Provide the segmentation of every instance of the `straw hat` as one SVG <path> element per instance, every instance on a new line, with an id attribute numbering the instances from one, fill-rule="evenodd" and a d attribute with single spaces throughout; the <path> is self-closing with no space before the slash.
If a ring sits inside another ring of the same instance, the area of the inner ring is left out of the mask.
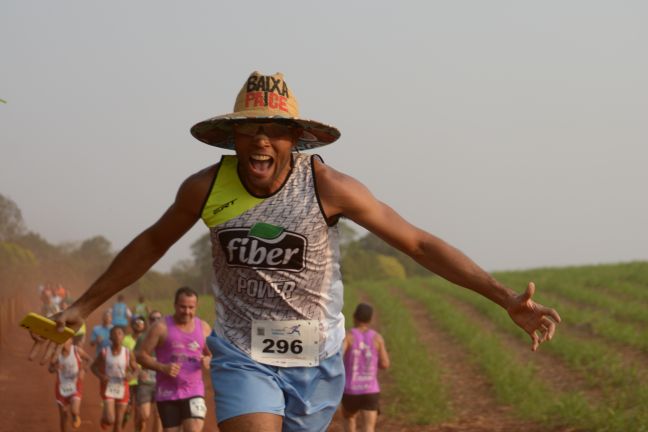
<path id="1" fill-rule="evenodd" d="M 213 146 L 234 150 L 233 124 L 248 121 L 284 121 L 297 123 L 303 130 L 302 136 L 298 139 L 295 149 L 304 150 L 315 148 L 332 143 L 340 137 L 340 132 L 334 127 L 315 121 L 300 118 L 297 100 L 285 81 L 282 73 L 277 73 L 273 75 L 263 75 L 255 71 L 247 79 L 236 99 L 233 112 L 205 120 L 194 125 L 191 129 L 191 134 L 200 141 Z"/>

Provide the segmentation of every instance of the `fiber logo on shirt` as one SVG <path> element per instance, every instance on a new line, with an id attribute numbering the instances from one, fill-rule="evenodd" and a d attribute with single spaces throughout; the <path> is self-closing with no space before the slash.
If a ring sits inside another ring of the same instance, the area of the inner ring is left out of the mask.
<path id="1" fill-rule="evenodd" d="M 305 253 L 308 240 L 302 235 L 285 230 L 284 228 L 264 223 L 258 223 L 250 228 L 229 228 L 218 231 L 218 239 L 224 253 L 228 266 L 233 267 L 248 267 L 256 269 L 275 270 L 282 270 L 292 272 L 301 272 L 305 266 Z"/>

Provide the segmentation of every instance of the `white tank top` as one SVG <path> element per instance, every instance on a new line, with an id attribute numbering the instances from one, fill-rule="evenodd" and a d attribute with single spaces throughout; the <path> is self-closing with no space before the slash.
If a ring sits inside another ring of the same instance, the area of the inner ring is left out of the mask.
<path id="1" fill-rule="evenodd" d="M 111 347 L 107 347 L 103 349 L 103 353 L 105 361 L 105 374 L 111 379 L 125 379 L 129 361 L 128 357 L 129 355 L 129 351 L 126 347 L 122 346 L 120 351 L 117 355 L 113 355 Z"/>
<path id="2" fill-rule="evenodd" d="M 216 320 L 214 328 L 217 335 L 231 342 L 249 355 L 251 351 L 251 320 L 319 320 L 319 358 L 323 359 L 332 356 L 340 350 L 344 337 L 344 317 L 341 311 L 343 300 L 343 289 L 339 267 L 338 226 L 328 226 L 317 195 L 313 171 L 313 156 L 294 153 L 292 170 L 283 186 L 273 195 L 266 197 L 255 197 L 246 190 L 238 177 L 236 156 L 226 156 L 221 160 L 215 180 L 201 215 L 211 232 L 214 278 L 213 290 L 216 306 Z"/>
<path id="3" fill-rule="evenodd" d="M 64 356 L 62 352 L 59 355 L 57 360 L 60 367 L 58 370 L 58 377 L 60 382 L 65 382 L 76 381 L 80 370 L 79 365 L 80 360 L 76 352 L 76 349 L 74 345 L 72 345 L 69 352 L 67 356 Z"/>

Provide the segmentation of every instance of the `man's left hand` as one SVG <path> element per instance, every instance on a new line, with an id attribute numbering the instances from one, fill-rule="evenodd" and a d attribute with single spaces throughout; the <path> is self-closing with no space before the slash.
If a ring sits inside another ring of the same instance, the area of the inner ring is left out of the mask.
<path id="1" fill-rule="evenodd" d="M 514 302 L 507 310 L 511 319 L 527 333 L 532 338 L 532 351 L 536 351 L 539 345 L 544 342 L 552 339 L 556 329 L 556 324 L 561 322 L 561 318 L 556 310 L 544 306 L 533 301 L 532 298 L 535 292 L 535 283 L 529 282 L 526 291 L 522 294 L 516 297 Z"/>

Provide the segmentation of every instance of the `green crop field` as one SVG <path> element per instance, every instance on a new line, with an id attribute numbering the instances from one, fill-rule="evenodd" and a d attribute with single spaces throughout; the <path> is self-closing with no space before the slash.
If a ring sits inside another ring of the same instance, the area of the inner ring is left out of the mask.
<path id="1" fill-rule="evenodd" d="M 475 369 L 480 379 L 487 382 L 487 391 L 474 394 L 475 398 L 492 398 L 496 408 L 506 412 L 507 421 L 531 426 L 535 430 L 618 431 L 648 431 L 648 262 L 498 273 L 496 278 L 521 292 L 529 281 L 537 282 L 536 300 L 557 309 L 563 320 L 553 341 L 541 346 L 537 353 L 529 353 L 530 341 L 526 334 L 514 326 L 503 310 L 476 294 L 437 278 L 415 279 L 360 283 L 347 286 L 347 299 L 360 297 L 374 304 L 379 318 L 379 329 L 385 338 L 394 364 L 388 374 L 393 383 L 384 392 L 385 410 L 406 425 L 452 423 L 466 415 L 452 401 L 452 392 L 457 386 L 447 372 L 462 362 Z M 430 346 L 423 336 L 426 332 L 437 333 L 452 342 L 454 355 L 440 360 L 442 352 Z M 419 314 L 418 323 L 411 318 L 416 310 Z M 398 401 L 398 406 L 389 405 L 388 401 Z M 472 397 L 463 393 L 463 401 Z M 426 317 L 425 323 L 420 319 L 421 313 Z"/>
<path id="2" fill-rule="evenodd" d="M 648 431 L 648 263 L 636 263 L 496 273 L 497 279 L 521 292 L 529 281 L 535 281 L 537 288 L 535 300 L 558 309 L 563 320 L 553 340 L 541 346 L 538 352 L 530 353 L 530 338 L 514 325 L 503 310 L 476 294 L 435 277 L 364 282 L 346 285 L 344 311 L 349 328 L 353 309 L 359 300 L 371 303 L 376 311 L 376 325 L 386 340 L 393 366 L 381 375 L 387 384 L 383 388 L 381 421 L 392 421 L 382 429 L 388 431 L 393 423 L 403 430 L 425 430 L 429 427 L 460 424 L 470 431 L 474 418 L 480 418 L 482 430 L 514 430 L 553 431 Z M 214 317 L 213 299 L 205 294 L 199 300 L 199 315 L 211 324 Z M 155 300 L 152 306 L 166 313 L 172 313 L 172 299 Z M 432 334 L 446 345 L 430 344 Z M 466 385 L 462 379 L 482 384 Z"/>

